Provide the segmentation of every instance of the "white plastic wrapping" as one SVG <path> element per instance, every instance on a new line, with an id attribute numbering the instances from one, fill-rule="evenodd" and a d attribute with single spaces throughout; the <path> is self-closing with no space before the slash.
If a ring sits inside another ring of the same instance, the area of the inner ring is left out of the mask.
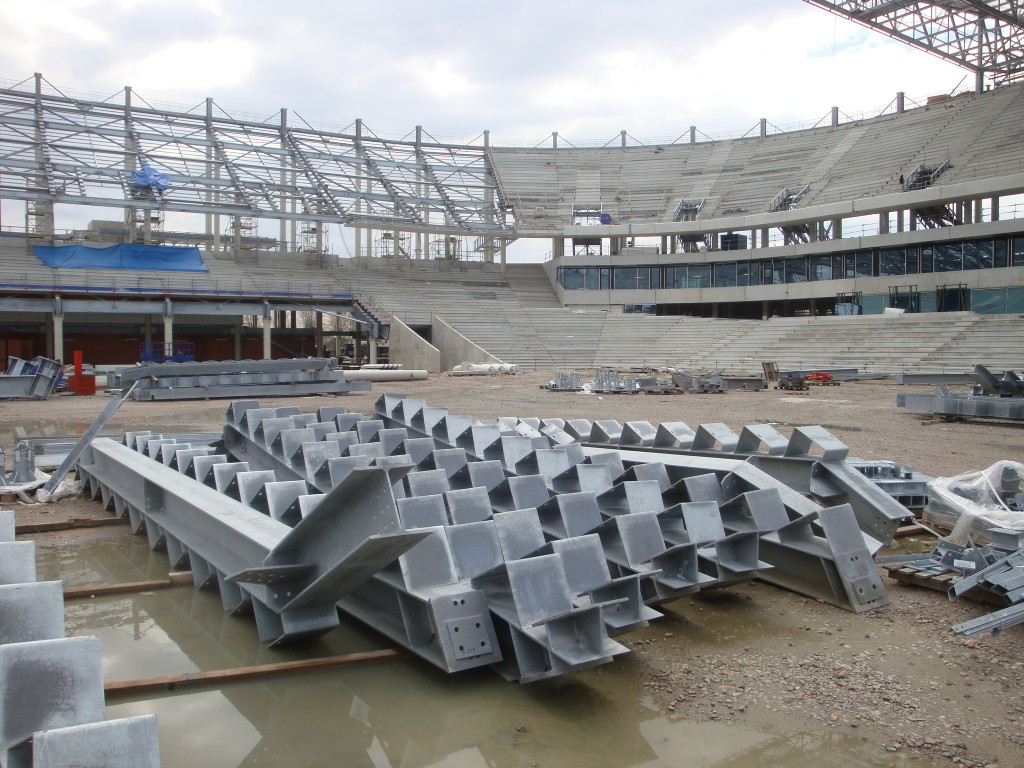
<path id="1" fill-rule="evenodd" d="M 1005 502 L 1005 498 L 1011 499 L 1024 491 L 1021 486 L 1024 481 L 1024 464 L 1006 460 L 997 462 L 986 469 L 964 473 L 956 476 L 936 478 L 928 483 L 929 510 L 956 520 L 948 540 L 967 546 L 967 536 L 980 528 L 997 527 L 1015 530 L 1024 530 L 1024 512 L 1013 509 Z"/>

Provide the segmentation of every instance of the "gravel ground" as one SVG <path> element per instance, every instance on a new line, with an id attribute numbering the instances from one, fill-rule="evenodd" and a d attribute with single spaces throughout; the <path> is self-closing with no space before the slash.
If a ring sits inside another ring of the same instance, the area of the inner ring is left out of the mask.
<path id="1" fill-rule="evenodd" d="M 1024 626 L 1013 627 L 996 640 L 987 636 L 964 640 L 948 631 L 952 624 L 987 613 L 992 607 L 961 600 L 950 603 L 944 594 L 898 584 L 884 576 L 893 604 L 859 616 L 755 582 L 676 601 L 664 607 L 667 618 L 621 639 L 633 650 L 652 702 L 671 718 L 741 723 L 768 733 L 794 733 L 814 723 L 825 729 L 852 729 L 879 748 L 879 765 L 900 764 L 908 758 L 965 765 L 1024 766 Z M 785 434 L 796 425 L 822 424 L 850 447 L 852 455 L 867 459 L 891 459 L 936 477 L 983 468 L 1000 459 L 1021 460 L 1021 425 L 987 422 L 941 422 L 895 408 L 896 385 L 891 381 L 864 381 L 811 389 L 807 394 L 771 391 L 696 395 L 591 395 L 547 392 L 539 387 L 551 373 L 491 377 L 434 377 L 424 382 L 374 384 L 373 391 L 335 397 L 275 398 L 264 402 L 311 410 L 324 405 L 343 405 L 353 411 L 370 412 L 379 394 L 403 392 L 454 412 L 479 417 L 520 416 L 687 422 L 691 426 L 720 421 L 737 430 L 745 424 L 772 423 Z M 82 433 L 108 399 L 102 394 L 92 397 L 57 396 L 43 402 L 0 403 L 0 446 L 9 451 L 23 429 L 33 434 Z M 228 401 L 188 401 L 176 403 L 125 402 L 106 430 L 218 431 Z M 109 515 L 85 498 L 72 498 L 45 507 L 16 505 L 19 522 Z M 76 532 L 45 535 L 73 544 Z M 85 536 L 101 536 L 106 529 L 90 529 Z M 931 541 L 919 541 L 916 546 L 929 549 Z"/>

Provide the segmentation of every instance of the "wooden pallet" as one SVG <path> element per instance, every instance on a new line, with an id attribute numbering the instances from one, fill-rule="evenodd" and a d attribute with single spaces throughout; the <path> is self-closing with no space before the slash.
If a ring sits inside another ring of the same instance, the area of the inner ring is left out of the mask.
<path id="1" fill-rule="evenodd" d="M 890 577 L 905 586 L 909 585 L 922 587 L 946 594 L 954 583 L 960 579 L 960 574 L 953 572 L 938 574 L 933 574 L 909 568 L 902 564 L 897 563 L 885 566 Z M 1006 602 L 987 590 L 977 589 L 972 589 L 959 596 L 978 602 L 982 602 L 1005 607 Z"/>

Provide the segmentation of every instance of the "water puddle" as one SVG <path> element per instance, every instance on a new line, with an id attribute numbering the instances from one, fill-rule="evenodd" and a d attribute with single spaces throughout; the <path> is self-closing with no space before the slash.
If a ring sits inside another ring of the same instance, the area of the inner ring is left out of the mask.
<path id="1" fill-rule="evenodd" d="M 662 715 L 644 690 L 645 665 L 634 657 L 623 657 L 613 664 L 571 676 L 525 686 L 509 684 L 486 670 L 451 676 L 411 657 L 359 667 L 290 675 L 115 701 L 106 710 L 108 719 L 154 712 L 158 717 L 164 768 L 354 766 L 370 768 L 483 768 L 493 766 L 584 768 L 754 768 L 760 766 L 850 766 L 932 766 L 932 762 L 882 752 L 878 744 L 818 724 L 802 724 L 780 735 L 778 725 L 765 734 L 754 725 L 688 721 Z M 310 658 L 389 647 L 389 643 L 368 628 L 343 620 L 341 628 L 310 644 L 273 649 L 260 645 L 252 617 L 224 614 L 217 590 L 196 590 L 187 585 L 148 593 L 69 600 L 66 605 L 68 635 L 100 635 L 106 680 L 121 680 Z M 59 540 L 37 544 L 39 579 L 63 577 L 68 584 L 93 584 L 161 578 L 168 570 L 166 555 L 148 550 L 145 538 L 126 534 L 111 541 L 85 542 L 72 551 Z M 777 633 L 774 620 L 746 598 L 723 593 L 688 609 L 698 611 L 700 631 L 686 633 L 687 641 L 703 647 L 730 645 Z"/>

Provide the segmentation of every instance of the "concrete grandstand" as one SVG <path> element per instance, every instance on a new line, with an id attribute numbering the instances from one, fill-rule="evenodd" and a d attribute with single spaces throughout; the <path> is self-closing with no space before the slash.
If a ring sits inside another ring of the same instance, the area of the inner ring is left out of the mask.
<path id="1" fill-rule="evenodd" d="M 284 110 L 276 121 L 232 117 L 208 100 L 205 114 L 141 105 L 128 88 L 119 101 L 70 98 L 38 76 L 0 90 L 0 200 L 25 207 L 24 225 L 4 225 L 0 242 L 0 334 L 9 355 L 68 357 L 75 348 L 96 364 L 134 363 L 141 342 L 189 340 L 202 360 L 316 354 L 338 333 L 354 334 L 369 359 L 386 340 L 392 361 L 439 371 L 465 359 L 497 359 L 537 368 L 656 365 L 755 371 L 763 358 L 801 368 L 856 365 L 869 370 L 965 370 L 975 363 L 1019 369 L 1024 310 L 1024 85 L 943 95 L 917 105 L 901 94 L 878 116 L 849 120 L 836 109 L 815 128 L 778 132 L 765 119 L 745 137 L 711 140 L 692 127 L 672 144 L 642 145 L 622 135 L 616 146 L 581 148 L 558 143 L 529 149 L 492 145 L 488 136 L 461 145 L 436 141 L 421 129 L 402 141 L 377 137 L 359 122 L 337 132 L 289 125 Z M 205 272 L 183 272 L 162 262 L 135 269 L 44 263 L 37 248 L 128 245 L 199 249 Z M 509 245 L 525 237 L 550 242 L 551 256 L 541 264 L 506 263 Z M 355 251 L 343 259 L 331 253 L 326 233 L 333 223 L 355 228 Z M 147 167 L 166 174 L 166 187 L 137 181 Z M 337 315 L 353 318 L 348 331 L 329 330 Z M 118 220 L 84 219 L 114 209 Z"/>

